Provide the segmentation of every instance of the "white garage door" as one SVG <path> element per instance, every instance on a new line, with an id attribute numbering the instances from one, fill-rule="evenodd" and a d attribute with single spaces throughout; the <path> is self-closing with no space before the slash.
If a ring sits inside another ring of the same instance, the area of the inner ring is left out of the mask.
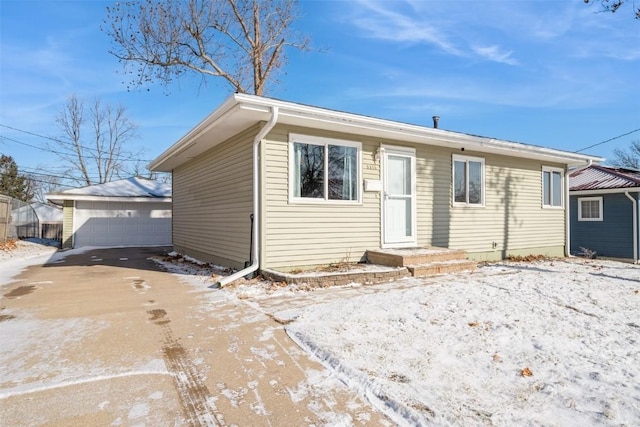
<path id="1" fill-rule="evenodd" d="M 171 245 L 171 212 L 170 203 L 154 202 L 91 202 L 77 201 L 74 217 L 74 247 L 91 246 L 160 246 Z"/>

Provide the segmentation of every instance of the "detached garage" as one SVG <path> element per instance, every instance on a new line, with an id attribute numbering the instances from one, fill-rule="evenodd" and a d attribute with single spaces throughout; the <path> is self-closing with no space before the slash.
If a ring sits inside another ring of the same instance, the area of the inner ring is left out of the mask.
<path id="1" fill-rule="evenodd" d="M 46 197 L 52 202 L 63 206 L 64 215 L 62 248 L 75 248 L 89 246 L 168 246 L 172 244 L 171 229 L 172 214 L 171 197 L 171 185 L 138 177 L 133 177 L 112 182 L 48 194 Z"/>

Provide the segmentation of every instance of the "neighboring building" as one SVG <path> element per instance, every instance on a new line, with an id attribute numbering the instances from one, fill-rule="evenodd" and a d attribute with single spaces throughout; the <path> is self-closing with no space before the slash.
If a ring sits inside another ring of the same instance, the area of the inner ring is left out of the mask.
<path id="1" fill-rule="evenodd" d="M 61 240 L 62 234 L 63 214 L 63 210 L 59 207 L 48 204 L 35 202 L 31 204 L 13 199 L 14 208 L 11 213 L 11 226 L 14 237 L 21 238 L 39 238 L 57 240 Z"/>
<path id="2" fill-rule="evenodd" d="M 75 189 L 66 190 L 45 195 L 51 201 L 64 207 L 64 217 L 62 247 L 67 248 L 89 246 L 171 246 L 171 186 L 157 181 L 136 177 Z"/>
<path id="3" fill-rule="evenodd" d="M 495 260 L 511 255 L 543 254 L 563 257 L 566 245 L 566 171 L 601 159 L 586 155 L 391 121 L 243 94 L 235 94 L 150 164 L 152 171 L 173 172 L 173 243 L 176 250 L 200 259 L 241 269 L 250 261 L 253 268 L 289 270 L 346 261 L 357 262 L 364 259 L 367 249 L 435 246 L 466 250 L 476 260 Z M 252 234 L 251 215 L 255 213 Z"/>
<path id="4" fill-rule="evenodd" d="M 640 203 L 640 170 L 594 165 L 574 171 L 570 174 L 570 203 L 571 221 L 570 228 L 571 252 L 574 254 L 595 252 L 596 256 L 633 260 L 637 262 L 640 249 L 638 231 L 640 227 L 639 219 Z"/>

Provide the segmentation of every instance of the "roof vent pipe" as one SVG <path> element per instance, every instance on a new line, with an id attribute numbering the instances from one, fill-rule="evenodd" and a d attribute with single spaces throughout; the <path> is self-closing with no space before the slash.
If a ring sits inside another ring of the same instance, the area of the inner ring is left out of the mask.
<path id="1" fill-rule="evenodd" d="M 438 127 L 439 119 L 440 117 L 436 115 L 432 117 L 433 121 L 433 128 L 437 129 Z"/>

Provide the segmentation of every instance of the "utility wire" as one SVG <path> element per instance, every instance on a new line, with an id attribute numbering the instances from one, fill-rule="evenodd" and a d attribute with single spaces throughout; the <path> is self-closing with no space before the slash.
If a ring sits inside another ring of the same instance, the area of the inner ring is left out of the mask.
<path id="1" fill-rule="evenodd" d="M 628 132 L 614 137 L 598 143 L 589 146 L 576 151 L 574 152 L 578 153 L 586 150 L 603 144 L 611 141 L 631 134 L 640 131 L 640 128 L 636 129 Z"/>
<path id="2" fill-rule="evenodd" d="M 46 136 L 32 132 L 22 129 L 17 128 L 4 124 L 0 124 L 0 126 L 8 129 L 23 133 L 33 136 L 45 139 L 61 144 L 75 148 L 75 144 L 70 142 Z M 42 147 L 33 146 L 26 143 L 22 142 L 0 135 L 2 137 L 15 142 L 32 147 L 33 148 L 51 152 L 57 154 L 61 154 L 51 149 L 46 149 Z M 122 161 L 145 162 L 150 162 L 153 160 L 143 159 L 133 159 L 121 156 L 114 156 L 114 158 Z M 90 147 L 80 144 L 78 144 L 79 147 L 86 150 L 92 152 L 96 150 L 94 147 Z"/>

